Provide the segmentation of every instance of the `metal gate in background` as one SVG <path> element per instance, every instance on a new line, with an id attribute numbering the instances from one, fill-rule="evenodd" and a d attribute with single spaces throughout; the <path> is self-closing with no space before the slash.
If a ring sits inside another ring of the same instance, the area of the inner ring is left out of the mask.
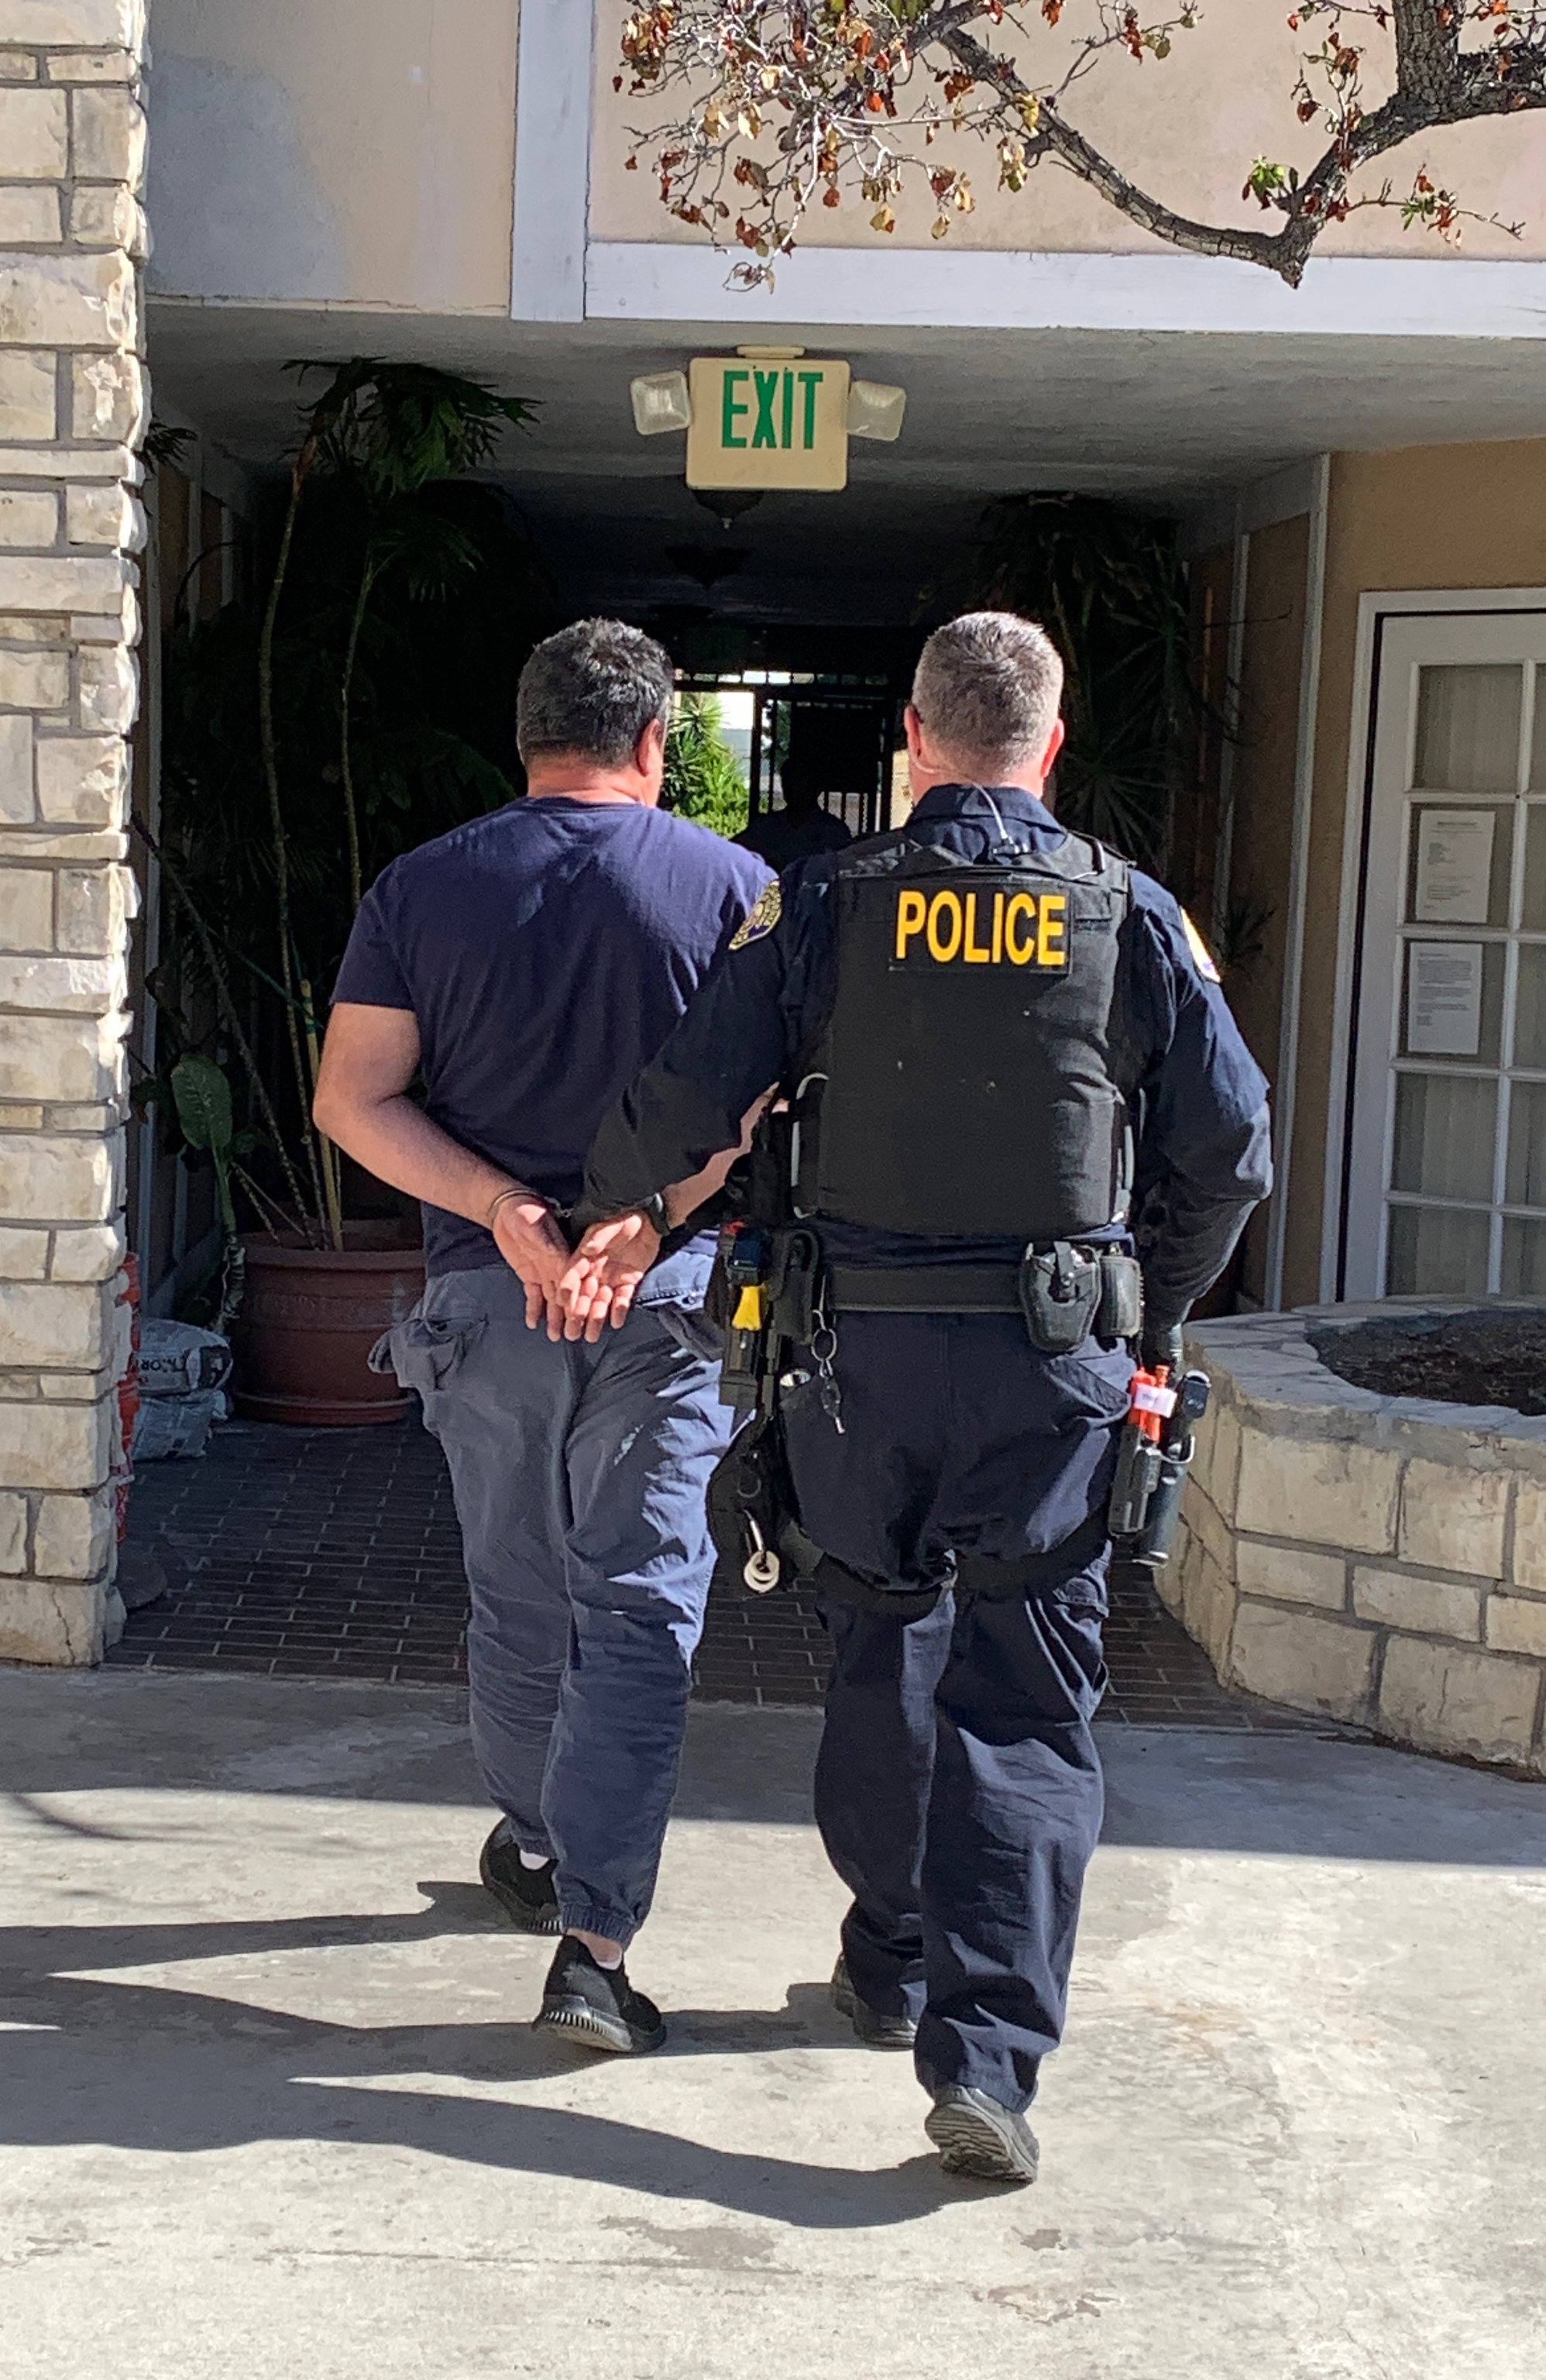
<path id="1" fill-rule="evenodd" d="M 892 795 L 897 754 L 902 743 L 903 688 L 892 674 L 750 668 L 729 670 L 682 668 L 677 674 L 679 691 L 724 698 L 737 694 L 750 698 L 751 715 L 747 771 L 750 819 L 781 808 L 781 770 L 791 750 L 813 760 L 820 772 L 822 808 L 843 820 L 856 837 L 883 831 L 893 822 Z"/>

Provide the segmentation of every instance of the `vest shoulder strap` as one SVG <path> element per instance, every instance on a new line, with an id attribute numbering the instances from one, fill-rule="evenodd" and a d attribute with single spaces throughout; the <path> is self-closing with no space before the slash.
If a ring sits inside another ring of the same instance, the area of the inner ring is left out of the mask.
<path id="1" fill-rule="evenodd" d="M 975 858 L 924 841 L 902 828 L 868 839 L 839 856 L 832 873 L 839 883 L 910 873 L 948 873 L 985 867 L 1000 868 L 1021 864 L 1029 871 L 1072 883 L 1104 886 L 1118 895 L 1125 910 L 1130 905 L 1132 864 L 1095 838 L 1069 829 L 1060 844 L 1048 849 L 1036 845 L 1001 845 Z"/>

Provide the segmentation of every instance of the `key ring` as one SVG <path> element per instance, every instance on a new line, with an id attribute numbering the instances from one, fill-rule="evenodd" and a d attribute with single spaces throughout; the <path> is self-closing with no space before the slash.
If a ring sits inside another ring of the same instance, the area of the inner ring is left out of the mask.
<path id="1" fill-rule="evenodd" d="M 822 1409 L 839 1435 L 847 1434 L 841 1416 L 841 1392 L 833 1372 L 833 1359 L 838 1350 L 838 1336 L 826 1309 L 824 1293 L 815 1307 L 810 1350 L 819 1383 L 818 1393 Z"/>

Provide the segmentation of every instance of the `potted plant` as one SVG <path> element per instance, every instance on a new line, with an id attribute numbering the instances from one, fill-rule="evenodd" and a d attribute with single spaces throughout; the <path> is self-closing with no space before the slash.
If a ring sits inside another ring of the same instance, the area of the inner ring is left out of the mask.
<path id="1" fill-rule="evenodd" d="M 514 794 L 498 726 L 478 713 L 469 643 L 497 683 L 537 631 L 540 571 L 496 492 L 468 480 L 504 425 L 528 419 L 529 406 L 451 373 L 364 358 L 328 370 L 327 386 L 307 407 L 261 606 L 237 601 L 210 620 L 178 619 L 170 642 L 163 833 L 135 822 L 162 862 L 167 917 L 153 991 L 170 1026 L 162 1078 L 143 1086 L 216 1169 L 223 1228 L 220 1313 L 234 1321 L 238 1408 L 260 1418 L 338 1425 L 393 1418 L 405 1406 L 395 1383 L 368 1370 L 370 1344 L 417 1299 L 424 1279 L 416 1213 L 347 1161 L 311 1124 L 310 1108 L 326 1026 L 323 997 L 368 877 L 398 851 Z M 245 1091 L 248 1120 L 237 1129 L 232 1083 Z"/>

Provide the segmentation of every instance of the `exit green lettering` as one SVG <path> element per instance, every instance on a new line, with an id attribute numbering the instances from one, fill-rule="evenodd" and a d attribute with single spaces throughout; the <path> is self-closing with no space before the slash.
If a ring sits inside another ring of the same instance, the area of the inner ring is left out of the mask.
<path id="1" fill-rule="evenodd" d="M 750 371 L 743 369 L 729 369 L 723 374 L 722 395 L 721 445 L 727 449 L 744 449 L 747 443 L 746 437 L 735 433 L 734 424 L 739 418 L 747 414 L 750 408 L 746 402 L 736 398 L 734 391 L 737 385 L 747 382 L 751 377 Z"/>
<path id="2" fill-rule="evenodd" d="M 826 377 L 823 370 L 803 370 L 797 375 L 804 392 L 803 445 L 805 450 L 812 450 L 815 442 L 815 424 L 816 393 Z"/>
<path id="3" fill-rule="evenodd" d="M 779 383 L 779 374 L 776 370 L 767 371 L 755 370 L 753 375 L 756 402 L 756 420 L 752 442 L 753 448 L 776 448 L 778 443 L 774 416 L 774 405 Z"/>

